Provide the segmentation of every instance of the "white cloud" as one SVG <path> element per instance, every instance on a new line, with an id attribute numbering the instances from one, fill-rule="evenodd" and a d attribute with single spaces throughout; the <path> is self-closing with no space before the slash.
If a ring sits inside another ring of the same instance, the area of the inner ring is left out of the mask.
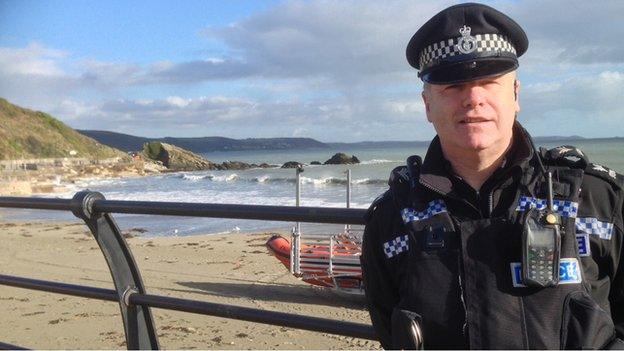
<path id="1" fill-rule="evenodd" d="M 611 71 L 605 71 L 595 75 L 573 77 L 557 83 L 547 85 L 541 84 L 525 87 L 520 95 L 522 108 L 521 119 L 527 122 L 531 130 L 540 135 L 579 135 L 587 137 L 623 136 L 624 132 L 621 121 L 624 111 L 621 100 L 624 95 L 624 73 Z"/>
<path id="2" fill-rule="evenodd" d="M 385 104 L 388 111 L 390 113 L 398 115 L 408 115 L 408 118 L 412 118 L 417 114 L 424 114 L 425 110 L 424 103 L 420 99 L 415 97 L 413 100 L 401 101 L 392 101 Z"/>
<path id="3" fill-rule="evenodd" d="M 110 130 L 144 136 L 199 136 L 218 135 L 238 138 L 292 136 L 311 137 L 326 141 L 357 141 L 363 138 L 372 139 L 391 139 L 401 130 L 404 139 L 409 140 L 416 136 L 423 140 L 431 130 L 423 117 L 412 112 L 419 109 L 418 104 L 412 106 L 406 102 L 407 109 L 397 116 L 386 117 L 397 105 L 385 103 L 379 97 L 369 101 L 359 100 L 355 104 L 349 103 L 345 100 L 327 102 L 274 101 L 264 102 L 250 99 L 216 96 L 191 99 L 178 97 L 150 100 L 112 100 L 99 104 L 89 105 L 73 101 L 65 101 L 53 114 L 62 115 L 71 126 L 80 129 L 97 129 Z M 379 138 L 370 138 L 372 134 Z"/>
<path id="4" fill-rule="evenodd" d="M 618 44 L 624 34 L 624 27 L 621 23 L 621 16 L 624 12 L 624 2 L 617 0 L 606 0 L 594 2 L 579 0 L 553 0 L 549 1 L 533 0 L 501 4 L 501 10 L 509 9 L 509 13 L 525 28 L 530 40 L 530 48 L 528 53 L 533 59 L 542 56 L 555 58 L 549 63 L 571 62 L 583 64 L 600 63 L 624 63 L 624 47 Z M 540 50 L 533 50 L 532 46 L 536 46 Z"/>
<path id="5" fill-rule="evenodd" d="M 99 87 L 116 88 L 138 84 L 144 79 L 144 71 L 137 65 L 124 63 L 104 62 L 92 60 L 81 62 L 82 72 L 78 78 L 83 86 L 93 89 Z"/>
<path id="6" fill-rule="evenodd" d="M 59 61 L 67 56 L 65 52 L 44 47 L 37 43 L 30 43 L 25 48 L 13 49 L 0 47 L 0 74 L 5 75 L 40 76 L 48 77 L 51 76 L 62 76 L 64 73 L 60 66 Z"/>
<path id="7" fill-rule="evenodd" d="M 294 137 L 305 137 L 309 136 L 310 132 L 308 129 L 299 127 L 294 129 L 291 136 Z"/>
<path id="8" fill-rule="evenodd" d="M 189 100 L 176 96 L 166 97 L 165 101 L 170 104 L 181 108 L 188 106 L 189 102 Z"/>
<path id="9" fill-rule="evenodd" d="M 419 94 L 420 82 L 405 60 L 405 45 L 415 30 L 435 13 L 451 3 L 431 0 L 417 3 L 406 0 L 383 2 L 368 0 L 320 1 L 286 1 L 226 26 L 205 28 L 204 35 L 228 48 L 221 57 L 209 52 L 205 58 L 177 62 L 164 60 L 142 65 L 130 62 L 76 61 L 71 54 L 34 43 L 22 48 L 0 48 L 0 95 L 18 104 L 50 112 L 80 128 L 113 130 L 145 135 L 224 135 L 238 137 L 306 135 L 328 141 L 335 140 L 428 139 L 434 134 L 426 120 Z M 623 95 L 624 45 L 619 45 L 624 33 L 619 17 L 624 11 L 624 1 L 583 2 L 579 0 L 527 1 L 520 2 L 497 1 L 492 4 L 518 21 L 526 30 L 530 40 L 529 52 L 521 60 L 522 118 L 537 134 L 574 134 L 591 133 L 595 136 L 624 135 L 624 127 L 616 123 L 623 112 L 619 102 Z M 205 87 L 218 93 L 203 97 L 197 95 L 198 87 Z"/>

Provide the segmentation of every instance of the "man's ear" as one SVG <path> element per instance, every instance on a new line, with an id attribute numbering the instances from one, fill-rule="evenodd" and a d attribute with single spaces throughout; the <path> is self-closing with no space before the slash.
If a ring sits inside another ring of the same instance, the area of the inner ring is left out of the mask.
<path id="1" fill-rule="evenodd" d="M 431 121 L 429 117 L 430 107 L 428 100 L 428 97 L 425 90 L 423 90 L 421 94 L 425 108 L 427 119 L 430 123 Z"/>
<path id="2" fill-rule="evenodd" d="M 520 88 L 520 81 L 516 79 L 515 81 L 514 79 L 514 93 L 515 107 L 516 113 L 520 112 L 519 96 Z"/>

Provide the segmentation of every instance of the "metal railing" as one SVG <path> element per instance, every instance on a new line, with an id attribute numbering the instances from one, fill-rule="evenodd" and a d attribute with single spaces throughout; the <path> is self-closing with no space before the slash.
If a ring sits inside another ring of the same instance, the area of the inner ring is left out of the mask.
<path id="1" fill-rule="evenodd" d="M 159 344 L 150 307 L 228 318 L 373 340 L 377 340 L 371 325 L 271 311 L 236 306 L 147 294 L 139 270 L 128 246 L 111 214 L 116 213 L 244 219 L 342 224 L 364 224 L 364 209 L 340 208 L 303 207 L 166 202 L 128 201 L 106 200 L 101 193 L 84 191 L 76 193 L 72 199 L 25 198 L 17 197 L 0 197 L 0 207 L 30 209 L 69 211 L 85 222 L 99 246 L 109 267 L 115 289 L 106 289 L 4 275 L 0 275 L 0 285 L 4 285 L 108 301 L 115 301 L 119 303 L 124 326 L 127 349 L 159 349 Z M 0 342 L 0 349 L 21 347 Z"/>

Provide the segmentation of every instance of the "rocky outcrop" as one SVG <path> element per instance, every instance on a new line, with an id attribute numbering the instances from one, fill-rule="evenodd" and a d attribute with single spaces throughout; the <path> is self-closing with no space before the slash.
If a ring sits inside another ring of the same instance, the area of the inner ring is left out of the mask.
<path id="1" fill-rule="evenodd" d="M 322 164 L 318 161 L 313 161 L 309 164 L 314 165 L 320 165 Z"/>
<path id="2" fill-rule="evenodd" d="M 251 164 L 239 161 L 226 161 L 224 162 L 220 164 L 215 164 L 217 168 L 215 169 L 224 170 L 243 170 L 253 168 L 270 168 L 275 167 L 266 163 L 256 164 L 253 163 Z"/>
<path id="3" fill-rule="evenodd" d="M 214 163 L 192 152 L 173 145 L 156 141 L 152 141 L 144 144 L 143 151 L 139 154 L 145 159 L 165 166 L 167 171 L 173 172 L 182 171 L 213 170 L 244 170 L 252 168 L 267 168 L 274 167 L 266 163 L 256 164 L 250 164 L 239 161 L 226 161 L 220 164 Z"/>
<path id="4" fill-rule="evenodd" d="M 283 168 L 294 168 L 303 167 L 303 164 L 300 163 L 295 161 L 289 161 L 285 163 L 280 167 Z"/>
<path id="5" fill-rule="evenodd" d="M 218 165 L 209 161 L 202 157 L 189 151 L 170 144 L 155 141 L 151 142 L 145 143 L 141 152 L 142 156 L 148 159 L 159 161 L 166 167 L 168 171 L 185 171 L 208 170 L 213 170 L 218 169 Z"/>
<path id="6" fill-rule="evenodd" d="M 217 169 L 228 170 L 243 170 L 258 167 L 255 165 L 251 165 L 244 162 L 238 161 L 226 161 L 219 165 L 216 165 Z"/>
<path id="7" fill-rule="evenodd" d="M 330 164 L 356 164 L 360 163 L 359 159 L 355 156 L 353 155 L 350 157 L 343 153 L 337 153 L 334 155 L 328 160 L 324 162 L 325 165 Z"/>

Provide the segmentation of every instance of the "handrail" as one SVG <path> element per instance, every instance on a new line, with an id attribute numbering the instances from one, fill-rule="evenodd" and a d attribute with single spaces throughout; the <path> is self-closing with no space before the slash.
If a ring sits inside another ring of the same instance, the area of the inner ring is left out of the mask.
<path id="1" fill-rule="evenodd" d="M 85 222 L 96 240 L 106 260 L 115 286 L 114 290 L 4 275 L 0 275 L 0 285 L 4 285 L 118 302 L 123 320 L 127 349 L 159 349 L 159 345 L 150 307 L 161 308 L 283 326 L 374 340 L 376 336 L 371 326 L 350 322 L 228 305 L 147 294 L 138 269 L 131 252 L 111 214 L 121 213 L 199 217 L 207 217 L 342 224 L 364 224 L 365 210 L 348 208 L 302 207 L 197 203 L 134 201 L 106 200 L 103 195 L 97 192 L 84 191 L 76 193 L 72 199 L 29 198 L 17 197 L 0 197 L 0 207 L 11 208 L 70 211 Z M 0 349 L 20 347 L 0 342 Z"/>
<path id="2" fill-rule="evenodd" d="M 309 207 L 275 206 L 263 205 L 225 204 L 139 201 L 105 200 L 95 199 L 91 204 L 93 212 L 181 216 L 262 220 L 285 221 L 293 221 L 334 224 L 365 224 L 364 217 L 366 210 L 349 208 Z M 0 197 L 0 207 L 31 209 L 60 210 L 74 210 L 71 199 L 28 198 L 16 197 Z"/>
<path id="3" fill-rule="evenodd" d="M 0 350 L 27 350 L 29 349 L 25 348 L 18 346 L 2 342 L 0 342 Z"/>
<path id="4" fill-rule="evenodd" d="M 127 296 L 131 304 L 146 306 L 233 319 L 277 325 L 282 326 L 330 333 L 367 339 L 375 339 L 374 331 L 370 325 L 293 314 L 273 311 L 261 310 L 251 308 L 186 299 L 175 298 L 164 296 L 135 293 Z M 0 274 L 0 285 L 4 285 L 35 290 L 115 302 L 119 300 L 115 290 L 26 278 Z M 326 323 L 331 320 L 331 324 Z"/>

